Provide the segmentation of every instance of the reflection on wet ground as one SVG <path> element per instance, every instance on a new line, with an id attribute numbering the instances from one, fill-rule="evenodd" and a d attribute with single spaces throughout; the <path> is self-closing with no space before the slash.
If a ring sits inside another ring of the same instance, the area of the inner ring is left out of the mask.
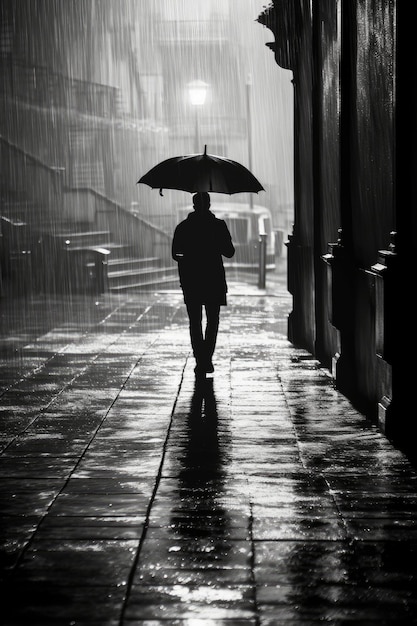
<path id="1" fill-rule="evenodd" d="M 54 318 L 50 308 L 29 333 L 25 316 L 1 342 L 1 443 L 0 470 L 2 570 L 4 601 L 2 616 L 5 625 L 169 626 L 270 626 L 280 624 L 417 624 L 416 580 L 417 569 L 417 474 L 414 467 L 335 389 L 327 372 L 309 355 L 289 344 L 285 336 L 290 296 L 279 283 L 268 293 L 259 293 L 232 285 L 229 304 L 222 313 L 213 379 L 195 381 L 184 307 L 179 293 L 137 294 L 125 299 L 73 302 L 71 315 L 63 302 L 52 307 L 67 312 Z"/>

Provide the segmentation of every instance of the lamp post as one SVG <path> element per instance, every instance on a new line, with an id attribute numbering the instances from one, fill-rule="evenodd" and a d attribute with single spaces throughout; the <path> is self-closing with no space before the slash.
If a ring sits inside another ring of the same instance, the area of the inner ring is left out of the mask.
<path id="1" fill-rule="evenodd" d="M 260 230 L 258 243 L 259 247 L 258 268 L 259 268 L 258 277 L 258 288 L 265 289 L 266 279 L 267 241 L 267 235 L 265 231 L 264 223 L 259 219 Z M 252 115 L 251 100 L 252 78 L 251 74 L 247 75 L 246 88 L 246 104 L 247 126 L 248 152 L 248 162 L 249 170 L 252 171 L 253 152 L 252 141 Z M 249 192 L 249 205 L 251 210 L 253 210 L 253 194 Z"/>
<path id="2" fill-rule="evenodd" d="M 209 85 L 201 80 L 196 80 L 188 83 L 188 87 L 189 97 L 191 105 L 195 108 L 195 128 L 194 143 L 195 153 L 197 153 L 201 150 L 200 143 L 200 133 L 199 110 L 200 107 L 203 106 L 206 100 L 207 92 Z"/>
<path id="3" fill-rule="evenodd" d="M 251 100 L 252 78 L 250 73 L 247 78 L 246 85 L 246 103 L 247 125 L 248 151 L 248 166 L 250 171 L 252 171 L 252 121 Z M 253 199 L 252 194 L 249 194 L 249 198 L 250 208 L 253 209 Z"/>

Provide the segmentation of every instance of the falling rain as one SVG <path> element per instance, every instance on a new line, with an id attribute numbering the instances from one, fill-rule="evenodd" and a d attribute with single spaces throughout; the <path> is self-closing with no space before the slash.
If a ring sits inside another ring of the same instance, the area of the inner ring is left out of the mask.
<path id="1" fill-rule="evenodd" d="M 0 457 L 2 618 L 7 626 L 173 624 L 192 626 L 230 624 L 416 623 L 416 435 L 409 367 L 402 353 L 415 337 L 409 293 L 402 287 L 415 259 L 415 188 L 413 167 L 398 168 L 397 154 L 415 164 L 416 54 L 408 4 L 401 1 L 273 0 L 266 8 L 259 0 L 0 0 L 0 200 Z"/>
<path id="2" fill-rule="evenodd" d="M 271 33 L 255 20 L 264 6 L 255 0 L 216 0 L 196 2 L 192 0 L 70 0 L 2 0 L 1 8 L 2 109 L 1 113 L 2 195 L 1 229 L 2 235 L 1 292 L 52 299 L 58 294 L 72 298 L 88 294 L 122 294 L 143 289 L 178 288 L 176 269 L 169 251 L 174 226 L 191 208 L 191 194 L 180 190 L 165 190 L 162 195 L 136 181 L 152 167 L 166 158 L 204 151 L 238 161 L 258 177 L 264 190 L 258 193 L 212 193 L 212 210 L 226 220 L 239 250 L 235 259 L 227 263 L 229 279 L 257 284 L 260 268 L 259 234 L 267 233 L 263 268 L 267 273 L 275 270 L 277 257 L 285 257 L 284 241 L 293 221 L 292 138 L 292 72 L 278 68 L 266 45 Z"/>

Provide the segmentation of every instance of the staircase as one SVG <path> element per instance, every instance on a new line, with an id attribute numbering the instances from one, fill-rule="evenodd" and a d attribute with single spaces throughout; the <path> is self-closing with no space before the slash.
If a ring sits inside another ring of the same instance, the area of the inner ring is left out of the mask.
<path id="1" fill-rule="evenodd" d="M 3 285 L 8 285 L 8 292 L 24 292 L 35 289 L 39 292 L 98 293 L 106 291 L 117 294 L 129 291 L 178 287 L 177 265 L 164 264 L 158 256 L 137 256 L 137 246 L 113 241 L 109 230 L 95 229 L 93 225 L 70 223 L 48 213 L 39 206 L 3 189 L 0 193 L 0 205 Z"/>
<path id="2" fill-rule="evenodd" d="M 109 257 L 107 274 L 108 286 L 108 291 L 115 293 L 119 293 L 123 291 L 141 290 L 147 288 L 153 289 L 162 287 L 169 288 L 174 288 L 178 287 L 178 275 L 176 267 L 164 267 L 160 259 L 156 257 L 140 258 L 133 258 L 125 257 L 117 258 L 117 256 L 113 258 Z"/>
<path id="3" fill-rule="evenodd" d="M 178 288 L 177 265 L 170 258 L 170 238 L 164 231 L 127 211 L 91 184 L 91 177 L 86 180 L 68 181 L 62 174 L 65 170 L 64 151 L 58 160 L 54 150 L 49 162 L 43 149 L 42 155 L 29 153 L 28 148 L 18 145 L 18 138 L 12 134 L 3 137 L 0 123 L 0 158 L 2 165 L 0 172 L 0 294 L 37 292 L 56 293 L 60 292 L 79 293 L 108 291 L 116 293 L 146 289 Z M 24 120 L 28 109 L 37 103 L 36 115 L 51 108 L 50 96 L 45 103 L 43 92 L 34 77 L 43 77 L 58 101 L 51 103 L 54 110 L 54 129 L 68 130 L 68 115 L 61 116 L 61 104 L 67 106 L 68 100 L 82 106 L 71 118 L 73 127 L 87 133 L 84 117 L 92 102 L 94 114 L 101 111 L 102 118 L 108 120 L 117 116 L 117 90 L 93 84 L 56 75 L 47 69 L 19 66 L 13 63 L 14 87 L 19 89 L 19 97 L 12 103 Z M 95 223 L 64 220 L 63 215 L 78 215 L 78 219 L 94 219 Z M 33 151 L 38 151 L 33 137 L 28 143 Z M 5 107 L 11 106 L 6 96 Z M 76 89 L 77 97 L 69 97 Z M 0 98 L 5 95 L 0 86 Z M 96 108 L 99 101 L 103 107 Z"/>
<path id="4" fill-rule="evenodd" d="M 100 259 L 106 268 L 104 280 L 106 286 L 105 290 L 114 293 L 147 289 L 166 288 L 174 288 L 178 286 L 178 277 L 176 265 L 168 266 L 164 265 L 161 259 L 155 256 L 151 257 L 136 257 L 132 246 L 111 241 L 110 231 L 88 231 L 70 232 L 66 231 L 54 234 L 55 245 L 61 250 L 65 250 L 68 255 L 81 259 L 87 275 L 91 276 Z"/>

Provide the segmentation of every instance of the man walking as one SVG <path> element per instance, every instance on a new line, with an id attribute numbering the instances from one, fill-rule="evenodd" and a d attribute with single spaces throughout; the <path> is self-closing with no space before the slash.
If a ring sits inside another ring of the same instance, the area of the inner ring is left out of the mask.
<path id="1" fill-rule="evenodd" d="M 187 218 L 178 224 L 175 230 L 172 245 L 172 257 L 178 264 L 179 278 L 189 319 L 190 336 L 193 353 L 196 361 L 195 372 L 198 376 L 214 371 L 212 359 L 216 343 L 219 324 L 220 307 L 226 305 L 227 286 L 222 256 L 229 258 L 233 257 L 235 250 L 226 222 L 217 218 L 210 210 L 210 197 L 207 191 L 193 195 L 193 204 L 194 212 L 190 213 Z M 204 334 L 202 324 L 203 306 L 206 314 L 206 325 Z"/>

